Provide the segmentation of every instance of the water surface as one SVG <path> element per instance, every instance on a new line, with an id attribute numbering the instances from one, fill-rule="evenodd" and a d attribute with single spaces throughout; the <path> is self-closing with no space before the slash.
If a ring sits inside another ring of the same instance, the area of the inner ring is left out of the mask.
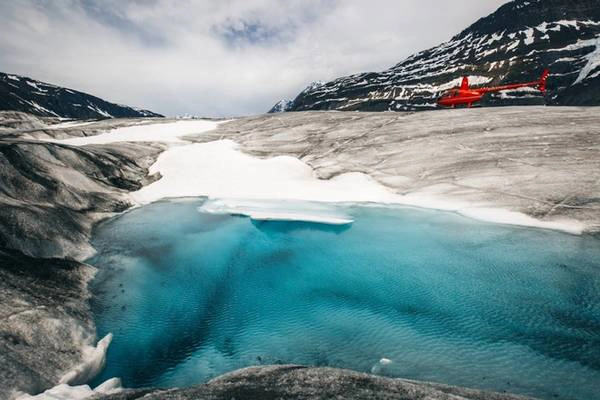
<path id="1" fill-rule="evenodd" d="M 248 365 L 286 363 L 341 367 L 384 375 L 526 394 L 548 399 L 595 399 L 600 391 L 600 240 L 589 237 L 578 237 L 555 232 L 482 223 L 450 213 L 408 208 L 345 207 L 344 212 L 354 217 L 354 224 L 340 227 L 300 222 L 256 222 L 244 217 L 202 214 L 197 210 L 202 200 L 155 203 L 132 211 L 99 226 L 93 242 L 99 253 L 90 262 L 100 269 L 92 286 L 94 310 L 99 337 L 111 331 L 114 335 L 105 370 L 96 382 L 119 375 L 126 386 L 184 386 L 203 382 L 223 373 Z M 392 360 L 389 364 L 379 363 L 382 358 Z"/>

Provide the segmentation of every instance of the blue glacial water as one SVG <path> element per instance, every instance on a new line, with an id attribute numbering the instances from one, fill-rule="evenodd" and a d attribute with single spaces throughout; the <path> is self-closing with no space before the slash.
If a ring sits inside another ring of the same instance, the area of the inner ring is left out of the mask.
<path id="1" fill-rule="evenodd" d="M 250 365 L 284 363 L 340 367 L 385 375 L 531 395 L 546 399 L 598 399 L 600 391 L 600 239 L 572 236 L 555 232 L 482 223 L 450 213 L 419 209 L 347 206 L 344 210 L 355 218 L 353 225 L 341 227 L 299 222 L 256 222 L 244 217 L 204 214 L 197 211 L 201 199 L 153 203 L 99 225 L 93 239 L 99 254 L 89 261 L 100 269 L 92 285 L 92 305 L 100 337 L 111 331 L 115 337 L 109 349 L 106 368 L 96 382 L 118 375 L 126 386 L 184 386 L 204 382 L 219 374 Z M 382 358 L 391 360 L 390 364 L 379 363 Z"/>

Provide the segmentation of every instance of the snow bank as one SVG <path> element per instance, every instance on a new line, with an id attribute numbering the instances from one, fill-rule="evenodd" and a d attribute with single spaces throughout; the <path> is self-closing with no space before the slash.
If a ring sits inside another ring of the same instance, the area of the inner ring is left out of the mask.
<path id="1" fill-rule="evenodd" d="M 154 165 L 149 169 L 151 173 L 160 172 L 163 178 L 131 194 L 136 201 L 143 204 L 170 197 L 206 196 L 216 198 L 267 200 L 297 200 L 331 202 L 396 202 L 397 196 L 364 173 L 347 173 L 328 180 L 319 180 L 311 167 L 294 157 L 280 156 L 268 159 L 259 159 L 238 151 L 235 142 L 228 140 L 221 140 L 213 142 L 174 147 L 161 154 Z"/>
<path id="2" fill-rule="evenodd" d="M 186 120 L 167 123 L 144 124 L 133 126 L 117 128 L 101 134 L 93 136 L 79 137 L 61 140 L 53 139 L 44 139 L 42 140 L 77 146 L 91 144 L 102 144 L 118 142 L 132 142 L 136 141 L 174 143 L 187 143 L 181 137 L 189 135 L 201 133 L 215 128 L 218 123 L 214 121 L 198 120 Z"/>

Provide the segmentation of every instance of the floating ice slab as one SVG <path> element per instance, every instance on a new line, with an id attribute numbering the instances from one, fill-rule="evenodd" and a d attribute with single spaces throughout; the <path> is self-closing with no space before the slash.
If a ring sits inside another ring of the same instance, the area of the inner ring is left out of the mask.
<path id="1" fill-rule="evenodd" d="M 347 215 L 334 205 L 322 203 L 288 200 L 250 200 L 228 199 L 209 199 L 198 208 L 200 212 L 216 214 L 245 215 L 255 220 L 270 220 L 299 221 L 328 224 L 333 225 L 345 225 L 350 224 L 354 221 L 351 216 Z"/>

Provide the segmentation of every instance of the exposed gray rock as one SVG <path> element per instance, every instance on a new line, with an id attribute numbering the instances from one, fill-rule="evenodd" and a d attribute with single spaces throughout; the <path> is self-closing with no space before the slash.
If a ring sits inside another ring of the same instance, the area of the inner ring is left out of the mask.
<path id="1" fill-rule="evenodd" d="M 130 400 L 143 398 L 149 400 L 167 399 L 178 400 L 188 399 L 205 400 L 235 400 L 257 399 L 268 400 L 285 399 L 289 400 L 328 399 L 359 399 L 432 400 L 510 400 L 527 399 L 521 396 L 510 395 L 415 381 L 388 378 L 334 368 L 311 368 L 293 365 L 254 367 L 241 369 L 214 379 L 205 384 L 185 389 L 159 390 L 139 390 L 127 391 L 99 398 L 106 400 Z"/>
<path id="2" fill-rule="evenodd" d="M 63 374 L 81 360 L 81 347 L 94 338 L 95 330 L 87 302 L 87 282 L 93 273 L 93 267 L 76 262 L 58 259 L 43 259 L 24 256 L 20 252 L 0 249 L 0 341 L 0 399 L 7 399 L 13 391 L 17 390 L 31 393 L 36 393 L 56 384 Z"/>
<path id="3" fill-rule="evenodd" d="M 242 151 L 261 157 L 288 155 L 299 158 L 311 166 L 320 178 L 327 179 L 346 172 L 364 172 L 400 194 L 421 195 L 486 207 L 518 211 L 545 221 L 568 219 L 586 224 L 590 232 L 600 231 L 600 113 L 597 107 L 509 107 L 431 111 L 422 113 L 306 112 L 272 114 L 236 119 L 221 126 L 194 139 L 203 142 L 224 138 L 240 143 Z"/>

